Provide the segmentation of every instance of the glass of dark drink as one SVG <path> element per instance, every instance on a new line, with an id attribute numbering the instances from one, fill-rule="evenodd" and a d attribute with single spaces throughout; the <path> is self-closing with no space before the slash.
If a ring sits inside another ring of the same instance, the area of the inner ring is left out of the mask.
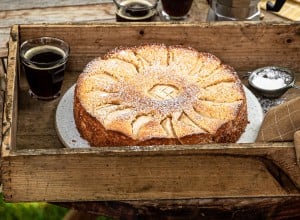
<path id="1" fill-rule="evenodd" d="M 116 20 L 119 21 L 123 22 L 130 21 L 132 22 L 137 21 L 152 21 L 155 17 L 157 13 L 156 8 L 157 8 L 158 0 L 113 0 L 116 7 Z"/>
<path id="2" fill-rule="evenodd" d="M 20 51 L 21 63 L 29 85 L 29 93 L 32 97 L 43 100 L 51 100 L 56 98 L 60 96 L 61 89 L 64 77 L 64 74 L 70 50 L 69 45 L 64 41 L 60 39 L 51 37 L 40 37 L 42 38 L 31 39 L 26 41 L 21 44 Z"/>
<path id="3" fill-rule="evenodd" d="M 193 1 L 194 0 L 161 0 L 162 6 L 162 13 L 163 17 L 167 20 L 182 20 L 186 19 L 189 11 L 192 5 Z"/>

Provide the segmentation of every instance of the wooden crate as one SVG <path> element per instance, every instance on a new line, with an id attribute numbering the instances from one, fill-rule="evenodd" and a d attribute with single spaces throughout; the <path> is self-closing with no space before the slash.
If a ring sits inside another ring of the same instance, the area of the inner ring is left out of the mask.
<path id="1" fill-rule="evenodd" d="M 71 54 L 63 86 L 63 93 L 75 83 L 79 73 L 90 60 L 105 53 L 116 46 L 130 46 L 146 43 L 180 44 L 193 47 L 201 51 L 211 52 L 236 69 L 242 78 L 245 72 L 262 66 L 273 65 L 286 66 L 296 73 L 296 78 L 300 79 L 300 23 L 233 23 L 222 22 L 218 23 L 178 24 L 155 23 L 79 25 L 16 25 L 12 27 L 9 48 L 7 86 L 3 119 L 2 169 L 3 192 L 6 201 L 14 202 L 21 201 L 43 201 L 60 202 L 81 201 L 166 200 L 213 199 L 252 198 L 287 199 L 300 197 L 300 170 L 297 164 L 294 143 L 220 144 L 181 146 L 110 147 L 81 149 L 64 148 L 57 135 L 54 123 L 55 112 L 59 99 L 47 102 L 31 99 L 27 93 L 28 87 L 23 73 L 19 71 L 19 46 L 24 40 L 41 36 L 52 36 L 60 38 L 68 42 L 71 48 Z"/>

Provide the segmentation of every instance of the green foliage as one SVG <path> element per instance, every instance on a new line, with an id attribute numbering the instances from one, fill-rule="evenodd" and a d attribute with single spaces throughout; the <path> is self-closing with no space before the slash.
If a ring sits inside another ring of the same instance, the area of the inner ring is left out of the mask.
<path id="1" fill-rule="evenodd" d="M 3 196 L 4 195 L 0 194 L 0 220 L 58 220 L 63 219 L 64 215 L 67 213 L 68 209 L 50 204 L 46 203 L 5 203 L 3 200 Z"/>
<path id="2" fill-rule="evenodd" d="M 5 203 L 3 200 L 3 196 L 1 192 L 0 195 L 0 220 L 62 220 L 68 211 L 68 209 L 62 207 L 47 203 Z M 108 218 L 103 216 L 99 216 L 96 220 L 112 220 L 112 218 Z"/>

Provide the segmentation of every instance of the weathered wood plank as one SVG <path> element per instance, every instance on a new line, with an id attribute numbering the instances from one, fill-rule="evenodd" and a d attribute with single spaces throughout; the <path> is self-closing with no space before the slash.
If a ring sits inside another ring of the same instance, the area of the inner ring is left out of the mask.
<path id="1" fill-rule="evenodd" d="M 0 27 L 0 47 L 1 55 L 5 55 L 5 53 L 7 56 L 8 44 L 10 30 L 10 27 Z M 6 53 L 4 52 L 6 51 Z"/>
<path id="2" fill-rule="evenodd" d="M 18 149 L 27 149 L 50 148 L 54 148 L 52 146 L 63 147 L 58 138 L 56 132 L 54 119 L 55 117 L 56 107 L 61 99 L 57 99 L 50 101 L 46 102 L 42 102 L 38 100 L 30 98 L 28 92 L 28 85 L 25 77 L 21 71 L 21 77 L 19 81 L 19 110 L 18 115 L 21 120 L 18 120 L 17 130 L 17 134 L 16 140 Z M 62 88 L 62 96 L 66 90 L 70 88 L 76 81 L 77 77 L 79 73 L 69 72 L 71 71 L 66 71 L 64 80 Z M 26 118 L 29 120 L 22 120 Z"/>
<path id="3" fill-rule="evenodd" d="M 54 23 L 91 22 L 91 21 L 95 22 L 99 21 L 104 22 L 115 22 L 115 8 L 111 1 L 102 0 L 80 1 L 70 1 L 33 1 L 18 1 L 12 4 L 11 1 L 0 1 L 0 48 L 5 50 L 9 37 L 10 27 L 15 24 Z M 102 4 L 91 4 L 93 3 L 99 2 Z"/>
<path id="4" fill-rule="evenodd" d="M 293 70 L 298 76 L 300 65 L 298 53 L 300 43 L 299 24 L 295 23 L 286 23 L 286 26 L 281 23 L 251 23 L 237 22 L 233 24 L 229 22 L 215 23 L 209 24 L 205 23 L 181 24 L 158 23 L 144 24 L 107 24 L 104 26 L 99 25 L 73 26 L 51 26 L 54 28 L 47 28 L 50 26 L 29 26 L 25 25 L 21 26 L 22 31 L 21 36 L 21 41 L 37 36 L 47 35 L 52 36 L 56 36 L 70 42 L 72 50 L 70 66 L 74 70 L 80 72 L 87 62 L 96 57 L 104 54 L 109 50 L 118 46 L 130 46 L 147 43 L 155 43 L 178 44 L 194 47 L 199 50 L 210 52 L 218 56 L 226 63 L 232 66 L 239 71 L 249 71 L 262 66 L 271 65 L 275 65 L 284 66 Z M 120 41 L 120 35 L 115 33 L 122 33 Z"/>
<path id="5" fill-rule="evenodd" d="M 80 200 L 84 201 L 97 200 L 128 200 L 188 198 L 244 197 L 278 196 L 299 195 L 299 180 L 300 172 L 296 164 L 293 168 L 296 173 L 296 178 L 282 171 L 281 167 L 277 167 L 276 161 L 272 156 L 286 154 L 288 158 L 287 163 L 295 161 L 294 147 L 274 147 L 271 152 L 266 148 L 242 148 L 214 149 L 208 150 L 199 146 L 192 150 L 170 150 L 165 151 L 155 150 L 144 151 L 141 149 L 133 151 L 124 149 L 120 151 L 100 150 L 94 149 L 92 153 L 87 150 L 80 153 L 70 152 L 66 154 L 48 154 L 42 153 L 34 155 L 33 151 L 26 155 L 17 157 L 18 153 L 11 157 L 5 157 L 2 165 L 5 171 L 3 177 L 5 197 L 8 201 L 65 201 Z M 268 151 L 269 157 L 264 156 Z M 24 183 L 26 183 L 26 190 L 24 190 Z"/>
<path id="6" fill-rule="evenodd" d="M 40 8 L 27 10 L 5 11 L 0 11 L 0 17 L 5 18 L 5 22 L 1 22 L 1 27 L 9 27 L 14 24 L 24 24 L 47 23 L 56 23 L 79 22 L 85 22 L 101 20 L 102 21 L 115 21 L 115 8 L 113 4 L 107 3 L 108 4 L 88 5 L 76 6 L 54 7 Z"/>
<path id="7" fill-rule="evenodd" d="M 81 1 L 83 0 L 62 0 L 64 1 L 58 0 L 47 1 L 41 0 L 1 0 L 0 3 L 0 11 L 16 10 L 25 9 L 43 8 L 54 7 L 64 6 L 81 5 L 97 4 L 109 2 L 112 2 L 112 0 L 87 0 Z"/>
<path id="8" fill-rule="evenodd" d="M 70 201 L 75 200 L 79 201 L 102 200 L 126 200 L 202 198 L 280 196 L 299 195 L 300 171 L 296 164 L 292 165 L 295 160 L 294 148 L 289 145 L 282 147 L 274 145 L 274 148 L 267 148 L 263 145 L 259 148 L 252 148 L 250 146 L 243 148 L 236 147 L 219 149 L 215 146 L 210 150 L 200 146 L 184 150 L 172 150 L 168 146 L 166 151 L 162 151 L 157 148 L 139 148 L 133 151 L 128 148 L 119 148 L 115 150 L 95 149 L 91 153 L 86 149 L 79 152 L 65 150 L 67 154 L 62 151 L 58 154 L 37 153 L 34 156 L 34 150 L 25 155 L 15 153 L 10 157 L 4 157 L 2 166 L 4 171 L 3 177 L 5 197 L 8 201 L 45 201 Z M 275 156 L 286 154 L 286 164 L 281 164 L 279 168 Z M 291 172 L 283 172 L 287 163 Z M 23 187 L 26 182 L 26 189 Z"/>
<path id="9" fill-rule="evenodd" d="M 2 156 L 8 155 L 11 150 L 15 147 L 16 138 L 17 122 L 18 96 L 17 92 L 18 88 L 18 83 L 16 75 L 16 71 L 18 70 L 19 54 L 19 44 L 18 46 L 19 38 L 19 27 L 16 25 L 12 27 L 11 36 L 9 43 L 9 57 L 7 66 L 8 66 L 7 72 L 6 83 L 6 92 L 4 102 L 5 100 L 3 111 L 2 134 L 3 134 L 2 139 L 1 147 Z"/>

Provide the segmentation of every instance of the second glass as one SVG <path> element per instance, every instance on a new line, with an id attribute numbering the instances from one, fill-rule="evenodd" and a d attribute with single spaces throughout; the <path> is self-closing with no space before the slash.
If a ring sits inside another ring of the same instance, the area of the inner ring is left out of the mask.
<path id="1" fill-rule="evenodd" d="M 193 1 L 194 0 L 161 0 L 162 6 L 163 12 L 162 10 L 162 15 L 168 20 L 182 20 L 186 19 L 189 11 L 192 5 Z"/>
<path id="2" fill-rule="evenodd" d="M 156 14 L 156 9 L 158 1 L 159 0 L 113 0 L 116 7 L 116 20 L 119 21 L 125 22 L 126 21 L 151 21 L 155 18 Z"/>

